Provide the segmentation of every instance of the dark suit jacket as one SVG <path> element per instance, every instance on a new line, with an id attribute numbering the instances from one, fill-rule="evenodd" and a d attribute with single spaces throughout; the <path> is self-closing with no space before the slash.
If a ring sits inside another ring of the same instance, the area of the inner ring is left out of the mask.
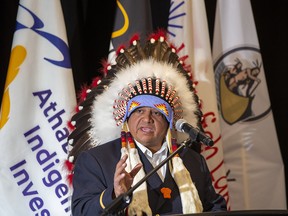
<path id="1" fill-rule="evenodd" d="M 121 156 L 121 141 L 118 139 L 92 149 L 82 152 L 76 160 L 73 181 L 72 212 L 74 216 L 84 215 L 89 216 L 101 215 L 105 207 L 109 206 L 113 200 L 113 185 L 115 168 Z M 202 211 L 226 211 L 226 203 L 224 198 L 216 193 L 212 185 L 210 174 L 205 160 L 202 155 L 189 148 L 184 148 L 179 154 L 182 159 L 185 166 L 190 173 L 194 183 L 197 188 L 204 210 Z M 181 200 L 178 188 L 168 169 L 163 183 L 156 172 L 147 179 L 147 189 L 150 207 L 154 215 L 157 214 L 182 214 L 182 208 Z M 140 158 L 144 166 L 145 174 L 153 169 L 153 167 L 140 150 L 138 150 Z M 163 195 L 159 190 L 164 187 L 168 187 L 172 190 L 171 199 L 164 199 Z M 126 207 L 124 203 L 120 208 Z"/>

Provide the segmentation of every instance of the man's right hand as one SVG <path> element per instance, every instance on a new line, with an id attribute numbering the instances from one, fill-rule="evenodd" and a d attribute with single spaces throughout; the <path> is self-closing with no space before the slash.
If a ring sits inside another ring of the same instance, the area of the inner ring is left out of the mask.
<path id="1" fill-rule="evenodd" d="M 126 155 L 123 156 L 117 164 L 114 176 L 114 189 L 115 197 L 117 197 L 122 194 L 126 192 L 130 189 L 133 182 L 134 178 L 141 168 L 143 164 L 139 163 L 128 173 L 125 169 L 127 165 L 126 161 L 128 157 L 127 153 Z"/>

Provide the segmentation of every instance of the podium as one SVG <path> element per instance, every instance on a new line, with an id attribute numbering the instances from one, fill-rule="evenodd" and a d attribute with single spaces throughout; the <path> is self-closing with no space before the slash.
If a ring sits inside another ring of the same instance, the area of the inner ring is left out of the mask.
<path id="1" fill-rule="evenodd" d="M 172 215 L 175 216 L 189 216 L 187 215 L 192 216 L 288 216 L 288 210 L 238 210 L 240 211 L 235 211 L 217 212 L 207 212 L 191 214 L 186 214 Z"/>

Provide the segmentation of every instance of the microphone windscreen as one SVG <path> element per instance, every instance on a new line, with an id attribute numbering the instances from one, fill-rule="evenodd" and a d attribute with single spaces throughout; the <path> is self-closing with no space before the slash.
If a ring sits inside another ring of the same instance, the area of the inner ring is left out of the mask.
<path id="1" fill-rule="evenodd" d="M 178 119 L 175 124 L 175 127 L 177 131 L 182 132 L 183 132 L 182 128 L 184 123 L 188 123 L 183 119 Z"/>

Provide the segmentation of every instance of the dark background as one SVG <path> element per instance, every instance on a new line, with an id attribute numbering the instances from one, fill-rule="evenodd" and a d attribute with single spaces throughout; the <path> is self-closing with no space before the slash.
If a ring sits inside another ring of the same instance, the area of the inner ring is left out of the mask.
<path id="1" fill-rule="evenodd" d="M 286 194 L 288 194 L 288 168 L 288 142 L 286 137 L 288 133 L 288 84 L 287 80 L 288 46 L 288 0 L 251 0 L 252 7 L 257 31 L 268 88 L 280 147 L 285 168 L 286 184 Z M 116 5 L 116 0 L 106 0 L 102 1 L 92 0 L 61 0 L 66 26 L 74 79 L 76 92 L 78 92 L 85 83 L 90 84 L 92 78 L 98 74 L 101 67 L 101 60 L 108 55 L 109 45 L 114 19 L 114 13 Z M 19 0 L 5 0 L 1 2 L 0 13 L 0 87 L 0 102 L 3 94 L 11 48 L 16 17 Z M 152 14 L 154 29 L 161 27 L 166 28 L 170 0 L 150 0 L 152 7 Z M 211 43 L 212 43 L 214 24 L 216 0 L 205 0 Z"/>

